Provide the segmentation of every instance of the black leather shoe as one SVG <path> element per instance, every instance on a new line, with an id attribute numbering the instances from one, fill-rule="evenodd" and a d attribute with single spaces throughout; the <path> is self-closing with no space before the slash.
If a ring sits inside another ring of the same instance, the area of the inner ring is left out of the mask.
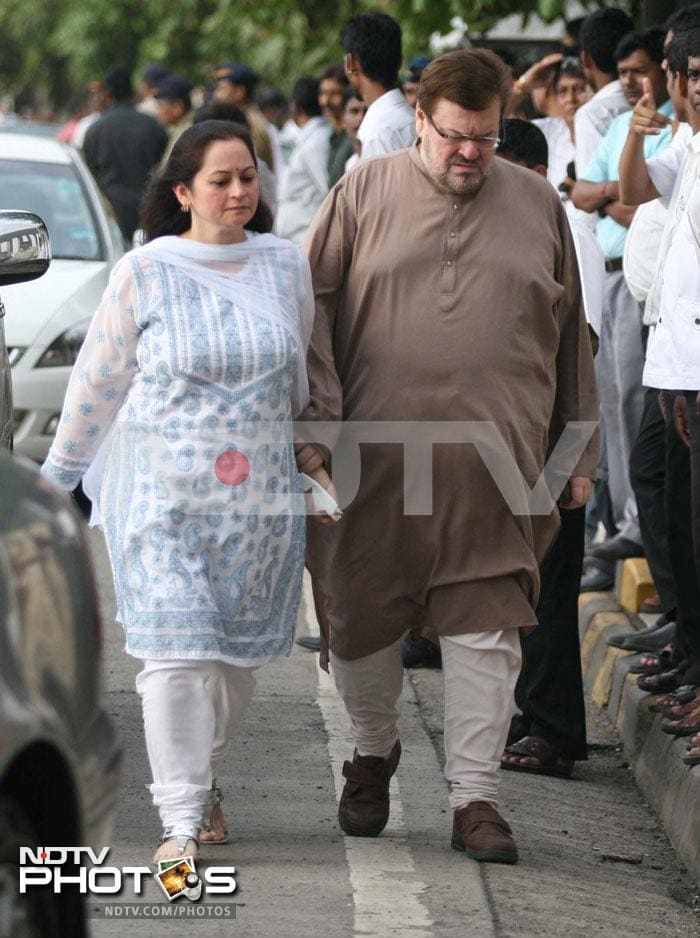
<path id="1" fill-rule="evenodd" d="M 652 625 L 642 630 L 636 631 L 630 631 L 614 635 L 607 639 L 607 644 L 620 648 L 626 648 L 625 642 L 630 639 L 636 639 L 653 635 L 657 632 L 670 621 L 665 614 L 661 614 Z"/>
<path id="2" fill-rule="evenodd" d="M 667 624 L 647 635 L 643 635 L 636 633 L 627 636 L 621 647 L 625 650 L 641 652 L 658 652 L 675 639 L 676 624 L 672 622 Z"/>
<path id="3" fill-rule="evenodd" d="M 403 667 L 409 669 L 421 668 L 442 669 L 441 648 L 422 636 L 414 640 L 407 637 L 402 644 L 402 653 Z"/>
<path id="4" fill-rule="evenodd" d="M 631 558 L 642 557 L 645 555 L 641 545 L 621 535 L 617 535 L 602 543 L 594 546 L 589 551 L 589 556 L 597 560 L 601 560 L 612 563 Z"/>
<path id="5" fill-rule="evenodd" d="M 580 592 L 595 592 L 611 590 L 614 586 L 614 574 L 610 568 L 605 569 L 599 566 L 591 566 L 584 574 L 581 579 Z"/>
<path id="6" fill-rule="evenodd" d="M 320 636 L 301 636 L 295 640 L 296 644 L 306 649 L 317 652 L 320 652 L 321 644 Z"/>

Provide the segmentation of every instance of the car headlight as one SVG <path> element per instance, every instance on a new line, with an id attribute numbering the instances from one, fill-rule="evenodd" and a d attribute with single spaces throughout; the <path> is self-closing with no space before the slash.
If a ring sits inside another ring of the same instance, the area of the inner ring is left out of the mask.
<path id="1" fill-rule="evenodd" d="M 88 330 L 90 322 L 89 319 L 72 326 L 59 336 L 43 354 L 38 361 L 36 367 L 72 366 L 75 362 Z"/>

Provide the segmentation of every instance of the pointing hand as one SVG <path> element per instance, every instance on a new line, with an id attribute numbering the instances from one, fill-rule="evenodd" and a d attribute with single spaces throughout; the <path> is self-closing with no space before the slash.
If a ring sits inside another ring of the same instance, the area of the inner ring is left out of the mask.
<path id="1" fill-rule="evenodd" d="M 629 133 L 634 133 L 640 136 L 651 135 L 658 135 L 662 129 L 671 124 L 671 119 L 660 113 L 656 109 L 656 104 L 652 85 L 649 78 L 642 79 L 643 93 L 633 110 Z"/>

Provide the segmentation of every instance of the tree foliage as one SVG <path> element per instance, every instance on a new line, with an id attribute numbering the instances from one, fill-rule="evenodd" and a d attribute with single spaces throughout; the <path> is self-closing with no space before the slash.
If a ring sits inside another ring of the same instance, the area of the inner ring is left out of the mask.
<path id="1" fill-rule="evenodd" d="M 54 104 L 64 104 L 91 79 L 102 76 L 110 66 L 121 62 L 137 69 L 150 61 L 166 62 L 173 70 L 198 82 L 205 81 L 211 66 L 223 61 L 242 60 L 256 68 L 270 82 L 288 89 L 296 76 L 317 71 L 322 64 L 341 60 L 338 32 L 344 22 L 357 13 L 379 8 L 395 17 L 403 25 L 406 56 L 426 51 L 432 31 L 448 32 L 451 17 L 461 16 L 476 35 L 516 11 L 526 16 L 536 12 L 549 22 L 565 14 L 568 0 L 83 0 L 2 0 L 0 7 L 0 80 L 2 91 L 16 94 L 29 89 L 49 97 Z"/>

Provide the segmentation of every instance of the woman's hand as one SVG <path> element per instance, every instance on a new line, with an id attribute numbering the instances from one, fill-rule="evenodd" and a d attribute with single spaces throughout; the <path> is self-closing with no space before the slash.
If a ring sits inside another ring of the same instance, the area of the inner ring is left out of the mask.
<path id="1" fill-rule="evenodd" d="M 557 67 L 563 60 L 564 56 L 560 53 L 554 53 L 546 56 L 527 70 L 514 84 L 514 90 L 517 95 L 524 97 L 535 89 L 550 86 L 553 82 Z"/>
<path id="2" fill-rule="evenodd" d="M 306 474 L 321 486 L 333 499 L 337 504 L 337 494 L 331 478 L 325 467 L 322 464 L 321 467 L 312 471 L 304 470 Z M 340 509 L 337 514 L 332 516 L 327 514 L 319 513 L 316 511 L 313 500 L 313 494 L 306 494 L 307 509 L 307 513 L 313 515 L 320 524 L 329 525 L 336 523 L 342 516 Z"/>

